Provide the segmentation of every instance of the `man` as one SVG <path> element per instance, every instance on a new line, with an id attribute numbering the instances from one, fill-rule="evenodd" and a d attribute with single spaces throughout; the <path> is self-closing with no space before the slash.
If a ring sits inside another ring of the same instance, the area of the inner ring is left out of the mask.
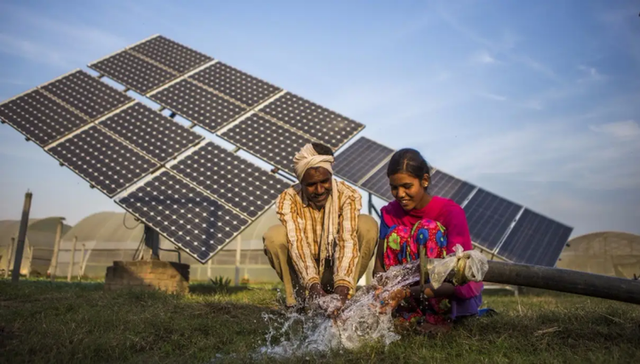
<path id="1" fill-rule="evenodd" d="M 312 301 L 331 292 L 340 296 L 343 305 L 354 292 L 357 281 L 363 276 L 374 253 L 378 232 L 377 222 L 370 216 L 359 214 L 362 204 L 359 192 L 345 183 L 334 180 L 332 167 L 334 160 L 332 149 L 322 144 L 312 143 L 304 146 L 294 158 L 294 166 L 297 179 L 300 183 L 284 191 L 276 200 L 276 210 L 281 223 L 270 228 L 263 237 L 265 252 L 272 266 L 284 284 L 286 295 L 286 306 L 292 307 L 302 303 L 306 293 Z"/>

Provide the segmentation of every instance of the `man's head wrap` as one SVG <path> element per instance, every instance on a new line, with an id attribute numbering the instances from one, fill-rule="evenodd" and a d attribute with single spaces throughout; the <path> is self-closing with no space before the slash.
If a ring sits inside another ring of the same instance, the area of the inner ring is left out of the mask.
<path id="1" fill-rule="evenodd" d="M 308 168 L 322 167 L 328 170 L 332 175 L 333 173 L 332 165 L 334 161 L 334 157 L 329 155 L 319 155 L 310 143 L 304 146 L 294 157 L 293 161 L 296 175 L 299 182 L 301 182 L 305 172 Z"/>

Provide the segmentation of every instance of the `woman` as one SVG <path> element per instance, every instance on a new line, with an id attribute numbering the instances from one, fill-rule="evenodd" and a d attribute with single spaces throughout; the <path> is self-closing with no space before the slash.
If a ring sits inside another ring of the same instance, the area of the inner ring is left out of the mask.
<path id="1" fill-rule="evenodd" d="M 395 199 L 381 209 L 381 217 L 379 241 L 373 275 L 383 272 L 390 267 L 418 259 L 419 247 L 425 247 L 427 258 L 443 258 L 447 255 L 454 253 L 454 247 L 459 244 L 465 250 L 473 250 L 464 210 L 451 200 L 436 196 L 432 196 L 427 192 L 430 181 L 430 167 L 418 151 L 411 149 L 401 149 L 394 154 L 389 163 L 387 173 L 392 194 Z M 417 318 L 424 322 L 423 329 L 431 330 L 436 325 L 448 326 L 450 322 L 465 316 L 477 315 L 482 301 L 483 282 L 472 282 L 459 286 L 444 282 L 437 290 L 429 284 L 424 292 L 420 292 L 420 285 L 416 285 L 407 290 L 394 292 L 393 306 L 406 297 L 404 306 L 396 308 L 395 313 L 406 320 Z"/>

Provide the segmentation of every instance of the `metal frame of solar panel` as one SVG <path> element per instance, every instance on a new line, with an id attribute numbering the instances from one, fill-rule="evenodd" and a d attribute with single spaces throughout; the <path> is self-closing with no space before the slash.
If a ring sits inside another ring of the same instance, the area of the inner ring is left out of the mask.
<path id="1" fill-rule="evenodd" d="M 213 61 L 214 58 L 160 35 L 157 34 L 88 64 L 88 67 L 138 93 L 146 95 L 171 82 Z"/>
<path id="2" fill-rule="evenodd" d="M 365 125 L 326 108 L 293 93 L 286 91 L 274 99 L 258 107 L 257 111 L 281 123 L 329 146 L 334 150 L 338 150 L 358 133 L 363 130 Z"/>
<path id="3" fill-rule="evenodd" d="M 250 112 L 228 128 L 218 134 L 219 137 L 243 149 L 253 155 L 268 162 L 278 168 L 295 175 L 293 168 L 293 157 L 304 145 L 313 141 L 295 131 L 254 112 Z"/>
<path id="4" fill-rule="evenodd" d="M 165 237 L 176 245 L 181 247 L 189 254 L 203 264 L 223 247 L 236 237 L 253 221 L 234 210 L 194 185 L 163 167 L 162 169 L 144 179 L 123 193 L 114 200 L 117 204 Z"/>
<path id="5" fill-rule="evenodd" d="M 230 124 L 249 111 L 249 109 L 234 101 L 226 97 L 187 78 L 182 78 L 151 93 L 148 96 L 151 100 L 176 113 L 195 124 L 212 133 L 216 133 L 225 126 Z"/>
<path id="6" fill-rule="evenodd" d="M 556 265 L 557 261 L 573 230 L 573 228 L 542 215 L 527 208 L 524 209 L 513 227 L 500 245 L 496 249 L 496 255 L 506 260 L 518 263 L 522 263 L 552 267 Z"/>
<path id="7" fill-rule="evenodd" d="M 394 150 L 379 143 L 365 137 L 361 137 L 346 148 L 336 155 L 333 169 L 335 174 L 341 178 L 354 184 L 359 185 L 374 171 L 383 163 L 389 159 L 393 154 Z"/>
<path id="8" fill-rule="evenodd" d="M 507 233 L 521 211 L 522 206 L 483 189 L 478 188 L 474 194 L 464 206 L 470 233 L 473 241 L 489 252 L 494 252 Z"/>

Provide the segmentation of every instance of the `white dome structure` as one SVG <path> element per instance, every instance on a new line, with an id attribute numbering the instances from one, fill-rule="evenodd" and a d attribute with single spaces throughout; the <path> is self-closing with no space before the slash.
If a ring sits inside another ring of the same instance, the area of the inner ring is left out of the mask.
<path id="1" fill-rule="evenodd" d="M 568 269 L 623 278 L 633 278 L 640 275 L 640 236 L 622 232 L 597 232 L 580 236 L 570 240 L 564 249 L 557 264 L 558 268 Z"/>

